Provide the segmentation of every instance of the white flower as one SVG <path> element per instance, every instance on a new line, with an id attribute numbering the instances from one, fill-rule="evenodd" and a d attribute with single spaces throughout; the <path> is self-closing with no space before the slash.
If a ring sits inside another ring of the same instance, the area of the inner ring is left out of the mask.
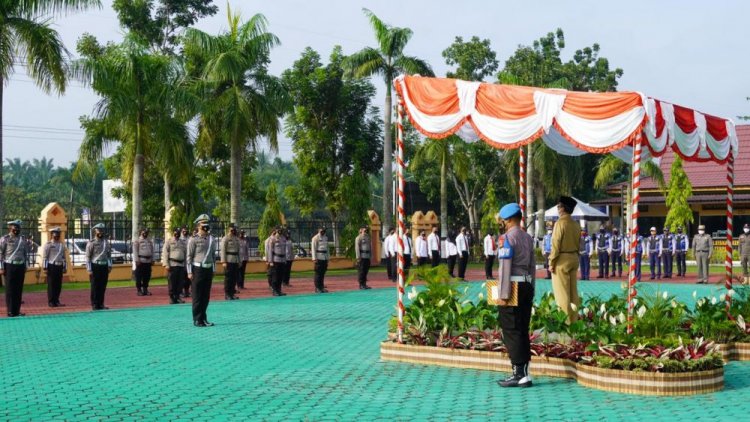
<path id="1" fill-rule="evenodd" d="M 604 303 L 602 303 L 600 307 L 600 312 L 601 314 L 605 314 L 606 312 L 606 308 Z"/>
<path id="2" fill-rule="evenodd" d="M 705 299 L 703 298 L 699 300 L 698 300 L 696 304 L 700 307 L 701 306 L 705 303 Z"/>
<path id="3" fill-rule="evenodd" d="M 484 290 L 485 288 L 486 290 L 486 282 L 482 283 L 481 284 L 480 288 Z"/>
<path id="4" fill-rule="evenodd" d="M 727 298 L 728 297 L 723 294 L 720 294 L 718 300 L 721 301 L 725 301 Z"/>
<path id="5" fill-rule="evenodd" d="M 626 317 L 625 316 L 621 311 L 619 315 L 618 316 L 618 320 L 621 322 L 619 323 L 623 323 L 626 321 Z"/>
<path id="6" fill-rule="evenodd" d="M 632 303 L 633 303 L 633 307 L 636 307 L 638 303 L 638 298 L 633 298 Z"/>
<path id="7" fill-rule="evenodd" d="M 535 315 L 535 311 L 536 307 L 532 306 L 531 310 L 531 314 L 532 316 Z"/>
<path id="8" fill-rule="evenodd" d="M 665 301 L 668 297 L 668 292 L 666 291 L 664 291 L 662 295 L 662 296 Z"/>
<path id="9" fill-rule="evenodd" d="M 711 302 L 712 305 L 714 305 L 718 302 L 717 301 L 716 297 L 712 297 Z"/>
<path id="10" fill-rule="evenodd" d="M 628 285 L 624 282 L 623 281 L 620 285 L 621 289 L 624 290 L 628 289 Z"/>
<path id="11" fill-rule="evenodd" d="M 609 318 L 609 322 L 613 325 L 617 325 L 617 320 L 614 316 L 610 316 Z"/>
<path id="12" fill-rule="evenodd" d="M 577 311 L 577 305 L 574 303 L 570 303 L 570 306 L 571 308 L 574 312 Z"/>
<path id="13" fill-rule="evenodd" d="M 693 298 L 696 299 L 697 299 L 697 291 L 694 291 L 692 294 Z"/>
<path id="14" fill-rule="evenodd" d="M 728 296 L 733 298 L 736 293 L 734 289 L 729 289 L 727 292 Z"/>
<path id="15" fill-rule="evenodd" d="M 418 296 L 418 292 L 417 290 L 413 285 L 411 290 L 407 295 L 407 296 L 409 300 L 413 300 Z"/>
<path id="16" fill-rule="evenodd" d="M 446 301 L 444 300 L 446 299 L 442 299 L 438 302 L 437 306 L 440 307 L 444 305 Z"/>
<path id="17" fill-rule="evenodd" d="M 591 311 L 588 307 L 584 307 L 583 309 L 583 313 L 586 317 L 587 316 L 591 313 Z"/>
<path id="18" fill-rule="evenodd" d="M 478 292 L 478 298 L 479 300 L 483 300 L 484 299 L 484 295 L 481 291 L 479 294 Z"/>
<path id="19" fill-rule="evenodd" d="M 676 301 L 674 300 L 672 300 L 671 303 L 672 308 L 676 308 L 678 305 Z"/>
<path id="20" fill-rule="evenodd" d="M 461 306 L 465 306 L 466 304 L 470 303 L 470 300 L 466 300 L 462 302 L 461 305 Z"/>
<path id="21" fill-rule="evenodd" d="M 746 324 L 744 318 L 741 316 L 743 315 L 738 315 L 737 319 L 737 323 L 738 325 L 743 331 L 744 333 L 746 330 Z"/>
<path id="22" fill-rule="evenodd" d="M 641 318 L 644 316 L 647 310 L 645 306 L 642 305 L 638 310 L 637 313 L 638 317 Z"/>
<path id="23" fill-rule="evenodd" d="M 424 305 L 424 301 L 423 298 L 420 297 L 419 300 L 420 304 Z"/>

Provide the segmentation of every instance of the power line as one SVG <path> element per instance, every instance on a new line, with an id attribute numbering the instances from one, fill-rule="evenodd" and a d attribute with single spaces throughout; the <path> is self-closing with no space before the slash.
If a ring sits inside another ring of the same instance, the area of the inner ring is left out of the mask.
<path id="1" fill-rule="evenodd" d="M 84 130 L 78 129 L 55 128 L 53 127 L 31 126 L 17 125 L 11 125 L 3 125 L 3 130 L 14 131 L 19 131 L 40 132 L 49 133 L 72 134 L 82 134 Z"/>
<path id="2" fill-rule="evenodd" d="M 78 143 L 82 142 L 82 139 L 58 138 L 53 138 L 35 137 L 31 136 L 9 135 L 3 135 L 3 138 L 22 139 L 34 140 L 41 141 L 51 141 L 74 142 L 78 142 Z"/>

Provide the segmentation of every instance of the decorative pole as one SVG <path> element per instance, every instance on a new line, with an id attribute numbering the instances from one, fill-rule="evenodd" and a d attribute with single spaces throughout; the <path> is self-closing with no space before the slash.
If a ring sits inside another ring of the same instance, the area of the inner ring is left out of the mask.
<path id="1" fill-rule="evenodd" d="M 631 223 L 630 257 L 629 268 L 628 301 L 627 328 L 627 333 L 632 335 L 633 329 L 632 325 L 635 303 L 635 299 L 637 296 L 637 291 L 635 286 L 637 281 L 636 270 L 636 262 L 638 235 L 638 219 L 639 213 L 638 208 L 640 196 L 639 192 L 640 184 L 640 166 L 642 151 L 642 141 L 641 134 L 638 134 L 633 147 L 632 169 L 632 200 Z"/>
<path id="2" fill-rule="evenodd" d="M 398 295 L 398 342 L 403 344 L 403 329 L 404 307 L 403 301 L 404 291 L 404 242 L 403 240 L 405 231 L 404 218 L 405 214 L 404 205 L 405 196 L 404 193 L 404 172 L 405 164 L 403 158 L 404 145 L 403 142 L 403 102 L 399 99 L 397 107 L 398 120 L 397 125 L 397 178 L 398 182 L 397 186 L 398 204 L 397 208 L 398 220 L 397 266 L 398 276 L 397 297 Z"/>
<path id="3" fill-rule="evenodd" d="M 726 201 L 727 209 L 726 256 L 725 266 L 726 272 L 725 286 L 727 290 L 732 290 L 733 264 L 733 199 L 734 177 L 734 155 L 730 149 L 727 162 L 727 197 Z M 726 296 L 726 310 L 729 316 L 731 304 L 731 298 L 728 293 Z"/>
<path id="4" fill-rule="evenodd" d="M 522 228 L 525 228 L 526 208 L 526 168 L 525 164 L 526 159 L 524 146 L 519 147 L 519 187 L 520 191 L 519 196 L 519 203 L 521 210 L 522 216 L 521 220 L 521 224 Z"/>

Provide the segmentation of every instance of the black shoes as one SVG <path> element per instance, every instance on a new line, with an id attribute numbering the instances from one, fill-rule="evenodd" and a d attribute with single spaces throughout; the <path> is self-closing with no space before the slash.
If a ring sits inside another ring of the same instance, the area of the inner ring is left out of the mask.
<path id="1" fill-rule="evenodd" d="M 197 327 L 210 327 L 216 325 L 213 323 L 211 323 L 207 321 L 201 321 L 195 320 L 194 322 L 194 326 Z"/>
<path id="2" fill-rule="evenodd" d="M 22 317 L 27 315 L 24 313 L 20 313 L 20 312 L 15 314 L 12 313 L 8 313 L 7 316 L 10 317 Z"/>
<path id="3" fill-rule="evenodd" d="M 367 284 L 361 284 L 359 287 L 360 290 L 367 290 L 371 289 L 371 287 L 366 285 Z"/>
<path id="4" fill-rule="evenodd" d="M 286 296 L 286 293 L 282 293 L 284 292 L 274 290 L 272 294 L 274 296 Z"/>
<path id="5" fill-rule="evenodd" d="M 143 295 L 146 296 L 151 296 L 152 294 L 149 290 L 145 289 L 143 289 Z"/>
<path id="6" fill-rule="evenodd" d="M 105 306 L 94 306 L 93 305 L 92 310 L 96 311 L 101 310 L 108 310 L 109 308 Z"/>
<path id="7" fill-rule="evenodd" d="M 144 294 L 142 290 L 140 289 L 138 289 L 137 292 L 137 296 L 144 296 Z"/>
<path id="8" fill-rule="evenodd" d="M 524 388 L 533 386 L 532 380 L 528 372 L 528 363 L 527 363 L 523 365 L 513 365 L 513 374 L 507 378 L 503 380 L 496 382 L 502 387 L 520 387 Z"/>
<path id="9" fill-rule="evenodd" d="M 318 293 L 327 293 L 330 292 L 326 289 L 325 288 L 319 289 L 316 288 L 315 292 Z"/>
<path id="10" fill-rule="evenodd" d="M 225 295 L 225 300 L 238 300 L 239 298 L 235 296 L 231 295 Z"/>

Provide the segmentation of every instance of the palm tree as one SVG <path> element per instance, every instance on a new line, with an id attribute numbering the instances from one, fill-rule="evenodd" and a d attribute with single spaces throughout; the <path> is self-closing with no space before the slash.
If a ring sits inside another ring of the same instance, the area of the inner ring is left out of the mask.
<path id="1" fill-rule="evenodd" d="M 414 167 L 418 167 L 438 163 L 440 167 L 440 215 L 441 237 L 447 237 L 448 233 L 448 193 L 447 195 L 449 173 L 451 165 L 451 151 L 454 143 L 458 142 L 454 136 L 443 139 L 434 139 L 428 138 L 417 148 L 412 163 Z"/>
<path id="2" fill-rule="evenodd" d="M 64 93 L 66 86 L 66 69 L 65 60 L 68 54 L 58 33 L 52 27 L 50 15 L 81 10 L 93 6 L 100 6 L 99 0 L 4 0 L 0 6 L 0 163 L 3 163 L 3 139 L 2 135 L 3 119 L 3 89 L 14 71 L 14 65 L 25 67 L 27 73 L 45 93 L 54 92 L 58 94 Z M 4 218 L 4 209 L 2 169 L 0 167 L 0 219 Z"/>
<path id="3" fill-rule="evenodd" d="M 164 141 L 175 135 L 172 121 L 174 100 L 181 77 L 181 67 L 172 57 L 149 52 L 147 48 L 128 37 L 122 44 L 98 49 L 95 53 L 88 54 L 73 63 L 72 74 L 84 83 L 90 84 L 101 99 L 95 107 L 94 116 L 80 119 L 85 135 L 79 153 L 79 169 L 99 161 L 106 147 L 113 142 L 119 142 L 125 160 L 123 180 L 132 184 L 132 237 L 137 237 L 142 221 L 143 181 L 146 157 L 163 148 L 155 140 Z"/>
<path id="4" fill-rule="evenodd" d="M 394 78 L 400 74 L 420 74 L 426 76 L 435 75 L 428 63 L 416 57 L 404 55 L 404 48 L 412 36 L 412 31 L 408 28 L 393 27 L 383 22 L 373 13 L 367 9 L 362 9 L 368 18 L 376 37 L 377 48 L 367 47 L 350 56 L 345 63 L 345 67 L 349 76 L 360 77 L 369 77 L 376 74 L 383 77 L 386 87 L 384 117 L 385 137 L 384 141 L 383 194 L 383 207 L 382 212 L 383 232 L 387 232 L 392 225 L 391 203 L 393 178 L 392 173 L 392 133 L 390 129 L 392 121 L 392 83 Z"/>
<path id="5" fill-rule="evenodd" d="M 185 52 L 190 66 L 200 74 L 195 84 L 196 90 L 204 98 L 201 109 L 198 140 L 199 144 L 209 145 L 215 142 L 222 142 L 230 145 L 230 221 L 237 224 L 241 216 L 241 199 L 242 159 L 247 149 L 256 150 L 258 139 L 266 136 L 272 150 L 278 150 L 277 138 L 281 128 L 280 118 L 290 106 L 290 101 L 279 79 L 267 73 L 266 67 L 271 49 L 279 43 L 278 37 L 267 31 L 267 21 L 263 15 L 257 14 L 243 24 L 238 14 L 231 14 L 231 8 L 228 12 L 229 31 L 213 36 L 193 28 L 186 30 Z"/>

